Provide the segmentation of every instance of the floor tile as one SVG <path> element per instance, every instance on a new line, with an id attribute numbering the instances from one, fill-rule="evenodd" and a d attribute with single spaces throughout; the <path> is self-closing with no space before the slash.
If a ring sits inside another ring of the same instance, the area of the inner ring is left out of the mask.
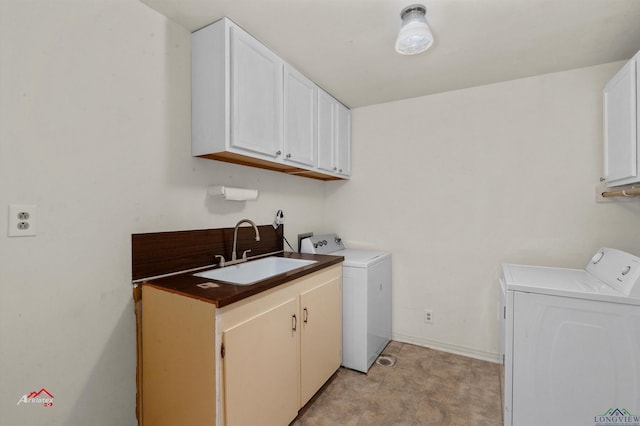
<path id="1" fill-rule="evenodd" d="M 331 381 L 303 410 L 291 426 L 414 426 L 427 425 L 450 426 L 502 426 L 502 402 L 501 369 L 500 365 L 409 344 L 391 341 L 382 353 L 396 359 L 393 367 L 374 364 L 367 374 L 340 368 Z"/>

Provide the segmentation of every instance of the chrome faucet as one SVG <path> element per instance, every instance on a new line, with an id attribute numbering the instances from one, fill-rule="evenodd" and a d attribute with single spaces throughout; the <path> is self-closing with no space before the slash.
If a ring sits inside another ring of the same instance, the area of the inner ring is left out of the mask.
<path id="1" fill-rule="evenodd" d="M 247 260 L 247 253 L 251 251 L 250 249 L 244 251 L 242 255 L 241 259 L 237 259 L 237 239 L 238 229 L 242 223 L 247 223 L 254 227 L 255 233 L 255 240 L 260 242 L 260 237 L 258 228 L 254 222 L 248 219 L 242 219 L 235 225 L 233 242 L 232 257 L 231 261 L 225 262 L 224 257 L 216 254 L 216 258 L 220 258 L 219 267 L 227 266 L 248 261 Z"/>

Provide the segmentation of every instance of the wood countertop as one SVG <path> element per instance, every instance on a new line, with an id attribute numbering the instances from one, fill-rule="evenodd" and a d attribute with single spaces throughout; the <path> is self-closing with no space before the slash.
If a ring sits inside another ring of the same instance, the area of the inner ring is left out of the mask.
<path id="1" fill-rule="evenodd" d="M 193 271 L 162 278 L 153 278 L 142 282 L 143 286 L 150 286 L 185 296 L 201 300 L 213 304 L 219 308 L 249 297 L 328 267 L 343 262 L 344 258 L 341 256 L 308 254 L 285 252 L 274 256 L 296 259 L 315 260 L 315 263 L 259 281 L 250 285 L 236 285 L 195 276 L 193 274 L 200 271 Z M 197 284 L 212 283 L 216 287 L 202 288 Z"/>

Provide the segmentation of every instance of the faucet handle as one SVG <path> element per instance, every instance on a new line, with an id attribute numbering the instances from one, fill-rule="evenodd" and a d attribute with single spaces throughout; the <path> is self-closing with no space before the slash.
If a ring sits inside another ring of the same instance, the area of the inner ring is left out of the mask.
<path id="1" fill-rule="evenodd" d="M 215 257 L 216 261 L 219 257 L 220 258 L 220 262 L 217 264 L 221 267 L 224 267 L 225 265 L 225 260 L 224 256 L 220 255 L 215 255 Z"/>
<path id="2" fill-rule="evenodd" d="M 247 260 L 247 253 L 252 251 L 250 250 L 252 249 L 248 249 L 243 252 L 242 257 L 243 260 Z"/>

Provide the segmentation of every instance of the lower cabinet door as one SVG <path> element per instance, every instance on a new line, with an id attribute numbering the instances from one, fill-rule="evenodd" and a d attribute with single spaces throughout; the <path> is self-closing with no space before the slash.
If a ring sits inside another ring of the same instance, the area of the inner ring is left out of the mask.
<path id="1" fill-rule="evenodd" d="M 301 397 L 300 406 L 304 406 L 340 366 L 342 358 L 342 278 L 338 277 L 326 282 L 305 292 L 301 293 L 300 300 L 301 320 L 302 318 L 300 371 L 301 378 Z"/>
<path id="2" fill-rule="evenodd" d="M 301 322 L 298 316 L 298 298 L 292 298 L 223 332 L 223 342 L 225 350 L 223 361 L 223 377 L 225 416 L 225 426 L 246 426 L 253 425 L 276 426 L 288 425 L 297 415 L 299 373 L 298 366 L 298 336 Z"/>

